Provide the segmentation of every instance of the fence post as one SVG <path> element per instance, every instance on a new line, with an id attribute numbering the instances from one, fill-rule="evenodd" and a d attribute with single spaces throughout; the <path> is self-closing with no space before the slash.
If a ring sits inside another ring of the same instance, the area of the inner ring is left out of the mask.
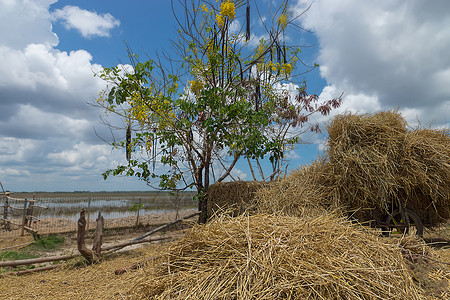
<path id="1" fill-rule="evenodd" d="M 9 224 L 6 220 L 8 219 L 8 198 L 6 194 L 6 192 L 4 196 L 5 202 L 3 216 L 3 223 L 2 221 L 5 230 L 7 230 L 10 228 L 6 225 Z"/>
<path id="2" fill-rule="evenodd" d="M 141 204 L 141 197 L 139 197 L 138 200 L 137 215 L 136 223 L 135 226 L 138 227 L 139 225 L 139 219 Z"/>
<path id="3" fill-rule="evenodd" d="M 87 217 L 87 227 L 86 231 L 89 231 L 90 219 L 90 211 L 91 201 L 91 197 L 88 197 L 88 202 Z"/>
<path id="4" fill-rule="evenodd" d="M 24 203 L 23 216 L 21 232 L 21 236 L 24 236 L 24 230 L 26 222 L 27 210 L 27 199 L 24 199 Z"/>

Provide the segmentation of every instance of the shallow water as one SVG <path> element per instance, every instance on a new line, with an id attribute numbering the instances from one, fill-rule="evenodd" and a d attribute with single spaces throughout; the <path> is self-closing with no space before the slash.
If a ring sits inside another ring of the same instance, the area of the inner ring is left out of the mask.
<path id="1" fill-rule="evenodd" d="M 53 218 L 64 218 L 75 222 L 79 217 L 80 210 L 84 209 L 91 214 L 91 218 L 96 217 L 99 210 L 105 218 L 121 218 L 131 216 L 136 216 L 137 212 L 132 209 L 134 205 L 141 204 L 140 215 L 149 214 L 153 213 L 158 214 L 182 209 L 197 208 L 196 202 L 192 199 L 192 195 L 182 195 L 178 198 L 169 194 L 163 194 L 156 197 L 133 197 L 125 195 L 122 197 L 68 197 L 40 198 L 36 204 L 40 206 L 44 206 L 48 208 L 34 207 L 32 215 L 38 219 Z M 23 215 L 23 210 L 19 209 L 9 210 L 9 218 L 17 217 Z M 23 202 L 19 203 L 10 202 L 10 206 L 23 207 Z"/>

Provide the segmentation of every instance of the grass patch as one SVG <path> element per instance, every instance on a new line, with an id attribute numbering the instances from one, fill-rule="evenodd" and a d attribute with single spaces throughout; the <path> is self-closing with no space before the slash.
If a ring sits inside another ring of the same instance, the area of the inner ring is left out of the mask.
<path id="1" fill-rule="evenodd" d="M 33 244 L 25 248 L 36 251 L 43 250 L 49 250 L 56 249 L 60 244 L 64 243 L 65 239 L 64 237 L 56 234 L 52 234 L 50 235 L 38 238 Z"/>
<path id="2" fill-rule="evenodd" d="M 11 260 L 19 260 L 39 257 L 39 252 L 42 251 L 51 250 L 55 249 L 64 242 L 65 238 L 62 236 L 54 234 L 40 238 L 30 245 L 22 249 L 17 251 L 11 250 L 0 251 L 0 261 Z"/>
<path id="3" fill-rule="evenodd" d="M 0 254 L 0 260 L 17 260 L 33 258 L 37 258 L 38 256 L 27 252 L 17 251 L 11 251 L 7 250 L 5 251 L 1 251 Z"/>

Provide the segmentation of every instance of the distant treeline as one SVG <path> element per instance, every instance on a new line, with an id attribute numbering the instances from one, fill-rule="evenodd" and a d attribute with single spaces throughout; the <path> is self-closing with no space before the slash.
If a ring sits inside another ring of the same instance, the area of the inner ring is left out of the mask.
<path id="1" fill-rule="evenodd" d="M 36 198 L 47 198 L 70 197 L 125 197 L 159 197 L 167 195 L 175 195 L 177 192 L 163 191 L 116 191 L 112 192 L 102 191 L 93 192 L 85 191 L 63 192 L 48 192 L 38 191 L 36 192 L 13 192 L 10 196 L 17 198 L 21 198 L 32 199 L 34 194 Z M 184 192 L 179 192 L 179 196 L 184 196 L 182 197 L 190 196 L 194 196 L 197 192 L 189 191 L 182 191 Z"/>

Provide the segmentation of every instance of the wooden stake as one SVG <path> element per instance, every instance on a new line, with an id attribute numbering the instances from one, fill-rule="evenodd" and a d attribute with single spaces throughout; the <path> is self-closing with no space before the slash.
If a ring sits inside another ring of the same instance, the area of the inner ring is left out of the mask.
<path id="1" fill-rule="evenodd" d="M 104 219 L 102 215 L 101 217 L 101 212 L 98 213 L 98 217 L 96 220 L 97 224 L 96 225 L 96 229 L 94 235 L 94 241 L 92 249 L 94 253 L 97 260 L 101 260 L 101 250 L 103 233 Z"/>
<path id="2" fill-rule="evenodd" d="M 21 236 L 24 236 L 24 231 L 26 224 L 27 208 L 27 199 L 24 199 L 23 217 L 22 219 Z"/>
<path id="3" fill-rule="evenodd" d="M 77 242 L 77 246 L 78 250 L 84 258 L 85 257 L 91 264 L 93 261 L 94 257 L 94 253 L 86 247 L 85 242 L 85 234 L 86 224 L 85 211 L 83 208 L 80 213 L 80 217 L 78 220 Z"/>

